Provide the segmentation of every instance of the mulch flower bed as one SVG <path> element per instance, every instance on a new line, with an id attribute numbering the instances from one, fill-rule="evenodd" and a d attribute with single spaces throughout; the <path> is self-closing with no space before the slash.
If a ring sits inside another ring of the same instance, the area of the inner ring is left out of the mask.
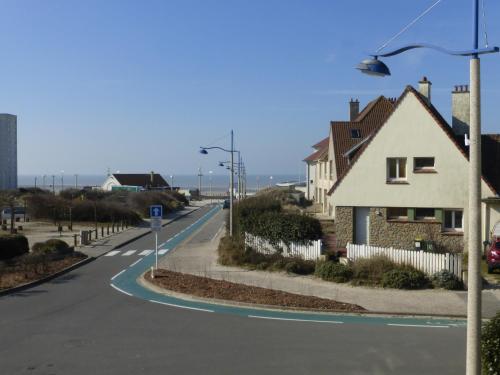
<path id="1" fill-rule="evenodd" d="M 0 290 L 7 289 L 38 280 L 51 275 L 71 266 L 76 263 L 81 261 L 87 257 L 82 254 L 74 254 L 58 260 L 52 260 L 49 262 L 34 264 L 15 264 L 8 266 L 0 267 Z"/>
<path id="2" fill-rule="evenodd" d="M 150 271 L 145 274 L 146 280 L 162 288 L 176 292 L 192 295 L 198 297 L 265 305 L 277 306 L 281 307 L 301 309 L 311 309 L 324 311 L 345 312 L 364 312 L 366 310 L 360 306 L 317 297 L 300 295 L 286 292 L 234 283 L 226 281 L 218 280 L 160 269 L 155 274 L 155 278 L 151 279 Z"/>

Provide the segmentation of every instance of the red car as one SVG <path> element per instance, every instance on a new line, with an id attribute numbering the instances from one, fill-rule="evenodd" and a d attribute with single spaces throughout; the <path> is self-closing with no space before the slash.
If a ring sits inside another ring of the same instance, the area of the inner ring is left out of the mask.
<path id="1" fill-rule="evenodd" d="M 487 252 L 487 257 L 488 273 L 492 273 L 494 269 L 499 268 L 500 268 L 500 237 L 496 237 L 498 238 L 494 238 Z"/>

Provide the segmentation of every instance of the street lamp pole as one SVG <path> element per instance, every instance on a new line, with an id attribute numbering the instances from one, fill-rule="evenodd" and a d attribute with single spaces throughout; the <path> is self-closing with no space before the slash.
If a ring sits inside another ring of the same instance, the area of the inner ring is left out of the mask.
<path id="1" fill-rule="evenodd" d="M 479 54 L 498 53 L 500 49 L 496 47 L 479 48 L 479 0 L 472 0 L 473 33 L 473 49 L 466 51 L 450 51 L 430 44 L 417 44 L 406 46 L 390 52 L 372 54 L 372 59 L 365 60 L 356 67 L 364 73 L 376 76 L 383 76 L 390 75 L 389 68 L 378 58 L 393 56 L 415 48 L 429 48 L 455 56 L 470 56 L 470 112 L 469 135 L 469 161 L 468 184 L 468 270 L 467 335 L 466 375 L 479 375 L 481 371 L 480 340 L 481 336 L 481 290 L 482 286 L 480 269 L 481 251 L 481 105 L 480 82 L 480 63 Z"/>
<path id="2" fill-rule="evenodd" d="M 75 189 L 78 189 L 78 174 L 73 175 L 75 176 Z"/>

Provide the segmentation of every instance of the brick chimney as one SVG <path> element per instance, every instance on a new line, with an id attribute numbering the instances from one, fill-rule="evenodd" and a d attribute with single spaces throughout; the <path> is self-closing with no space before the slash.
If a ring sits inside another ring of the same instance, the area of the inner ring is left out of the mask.
<path id="1" fill-rule="evenodd" d="M 454 86 L 454 90 L 452 92 L 452 129 L 456 135 L 460 135 L 469 134 L 470 112 L 470 93 L 468 85 L 457 85 L 459 86 Z"/>
<path id="2" fill-rule="evenodd" d="M 357 99 L 353 100 L 351 97 L 349 104 L 350 115 L 349 119 L 350 121 L 354 121 L 359 114 L 359 100 Z"/>
<path id="3" fill-rule="evenodd" d="M 419 90 L 420 94 L 427 98 L 428 102 L 431 102 L 431 87 L 432 83 L 424 76 L 420 82 L 419 80 Z"/>

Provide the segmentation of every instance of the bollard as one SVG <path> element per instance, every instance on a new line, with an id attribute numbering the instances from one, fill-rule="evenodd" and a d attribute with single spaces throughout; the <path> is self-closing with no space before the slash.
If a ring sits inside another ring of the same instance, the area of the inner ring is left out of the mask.
<path id="1" fill-rule="evenodd" d="M 112 233 L 116 232 L 115 231 L 115 226 L 113 222 L 112 227 Z"/>
<path id="2" fill-rule="evenodd" d="M 98 230 L 96 227 L 95 232 L 95 238 L 98 239 Z"/>
<path id="3" fill-rule="evenodd" d="M 75 234 L 73 235 L 74 239 L 74 247 L 77 247 L 77 234 Z"/>
<path id="4" fill-rule="evenodd" d="M 110 232 L 109 229 L 109 223 L 107 226 L 107 234 L 108 236 Z"/>
<path id="5" fill-rule="evenodd" d="M 154 268 L 155 267 L 151 266 L 151 278 L 154 279 L 155 277 L 154 272 Z"/>
<path id="6" fill-rule="evenodd" d="M 101 227 L 101 237 L 104 237 L 104 227 Z"/>

